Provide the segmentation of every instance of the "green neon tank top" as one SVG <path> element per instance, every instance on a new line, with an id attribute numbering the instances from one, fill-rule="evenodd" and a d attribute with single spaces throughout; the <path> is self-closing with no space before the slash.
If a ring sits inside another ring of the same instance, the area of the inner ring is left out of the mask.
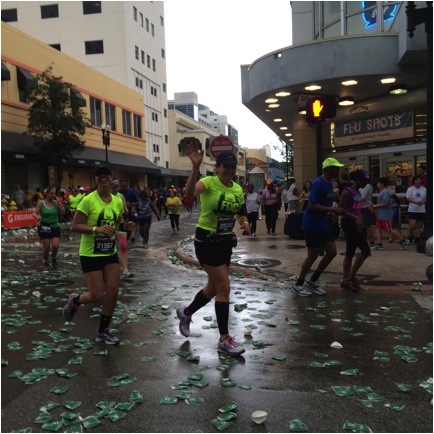
<path id="1" fill-rule="evenodd" d="M 116 223 L 124 210 L 122 200 L 114 195 L 111 195 L 111 202 L 107 203 L 101 199 L 97 191 L 94 191 L 83 198 L 78 207 L 77 210 L 88 216 L 85 225 L 93 227 L 95 226 L 100 227 L 105 225 L 109 225 L 115 227 Z M 92 257 L 103 256 L 107 256 L 107 254 L 94 254 L 94 248 L 95 236 L 92 234 L 82 234 L 81 238 L 79 254 L 81 256 L 88 256 Z M 114 252 L 110 254 L 116 253 L 116 248 L 114 248 Z"/>
<path id="2" fill-rule="evenodd" d="M 235 217 L 239 212 L 241 207 L 244 203 L 244 196 L 242 188 L 239 184 L 232 182 L 232 187 L 227 187 L 221 183 L 217 176 L 208 176 L 199 180 L 205 185 L 206 190 L 200 194 L 201 212 L 197 226 L 206 230 L 223 234 L 232 232 L 232 228 L 230 222 L 234 223 Z"/>

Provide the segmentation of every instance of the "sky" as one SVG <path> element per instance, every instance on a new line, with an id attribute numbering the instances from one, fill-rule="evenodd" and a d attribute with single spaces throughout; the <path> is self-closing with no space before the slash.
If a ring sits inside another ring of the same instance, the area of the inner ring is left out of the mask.
<path id="1" fill-rule="evenodd" d="M 291 45 L 292 37 L 290 0 L 270 0 L 266 1 L 250 0 L 167 0 L 164 1 L 167 79 L 168 98 L 173 100 L 175 92 L 195 92 L 198 96 L 198 101 L 220 115 L 226 115 L 229 123 L 238 130 L 239 145 L 243 147 L 259 148 L 267 144 L 271 146 L 281 146 L 275 133 L 244 106 L 241 101 L 241 72 L 240 65 L 253 63 L 258 58 L 270 52 Z M 283 160 L 278 152 L 272 151 L 272 157 L 278 160 Z"/>

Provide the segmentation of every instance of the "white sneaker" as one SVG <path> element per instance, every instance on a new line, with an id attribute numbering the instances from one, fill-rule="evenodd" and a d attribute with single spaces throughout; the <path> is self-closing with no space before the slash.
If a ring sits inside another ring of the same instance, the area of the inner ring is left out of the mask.
<path id="1" fill-rule="evenodd" d="M 256 237 L 256 233 L 253 233 L 252 236 L 255 237 Z"/>
<path id="2" fill-rule="evenodd" d="M 312 293 L 303 285 L 295 285 L 290 289 L 298 295 L 304 297 L 308 297 L 312 296 Z"/>
<path id="3" fill-rule="evenodd" d="M 135 275 L 130 270 L 126 269 L 125 269 L 122 274 L 122 278 L 133 278 Z"/>
<path id="4" fill-rule="evenodd" d="M 326 295 L 327 293 L 321 286 L 318 281 L 313 282 L 315 281 L 306 280 L 305 282 L 309 288 L 310 287 L 313 290 L 315 294 L 322 296 Z"/>

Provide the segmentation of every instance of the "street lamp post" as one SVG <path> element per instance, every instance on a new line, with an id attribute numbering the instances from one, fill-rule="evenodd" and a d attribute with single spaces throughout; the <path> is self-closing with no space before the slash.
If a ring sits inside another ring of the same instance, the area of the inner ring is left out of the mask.
<path id="1" fill-rule="evenodd" d="M 107 164 L 108 162 L 108 148 L 110 145 L 110 133 L 111 129 L 110 125 L 104 124 L 101 125 L 102 133 L 102 140 L 103 144 L 105 147 L 105 160 Z"/>

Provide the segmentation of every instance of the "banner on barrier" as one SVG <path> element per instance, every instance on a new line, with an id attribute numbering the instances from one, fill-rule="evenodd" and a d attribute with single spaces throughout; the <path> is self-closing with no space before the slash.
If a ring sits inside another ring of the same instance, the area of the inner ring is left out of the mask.
<path id="1" fill-rule="evenodd" d="M 38 224 L 38 220 L 33 217 L 33 210 L 27 210 L 29 211 L 5 212 L 4 211 L 3 218 L 3 227 L 7 229 L 8 228 L 13 228 L 30 226 L 34 226 Z"/>

